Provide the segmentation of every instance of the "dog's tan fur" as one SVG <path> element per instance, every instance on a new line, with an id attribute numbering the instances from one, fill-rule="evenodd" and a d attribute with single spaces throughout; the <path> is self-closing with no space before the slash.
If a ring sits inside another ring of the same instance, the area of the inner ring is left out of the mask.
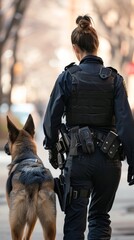
<path id="1" fill-rule="evenodd" d="M 11 121 L 7 116 L 7 124 L 9 135 L 8 147 L 12 158 L 12 162 L 9 166 L 9 171 L 10 185 L 10 189 L 7 189 L 7 200 L 9 208 L 9 218 L 11 230 L 12 240 L 29 240 L 34 228 L 37 219 L 38 217 L 42 226 L 44 238 L 46 240 L 54 240 L 56 233 L 56 208 L 54 188 L 54 182 L 51 174 L 49 170 L 43 167 L 43 163 L 38 157 L 37 155 L 36 144 L 34 140 L 34 125 L 33 120 L 30 114 L 23 129 L 19 130 Z M 45 170 L 43 170 L 46 177 L 40 184 L 36 181 L 31 184 L 23 184 L 20 180 L 20 176 L 24 167 L 22 160 L 21 163 L 16 162 L 16 159 L 20 158 L 20 156 L 24 156 L 26 151 L 26 155 L 31 154 L 37 156 L 37 159 L 37 160 L 30 162 L 31 158 L 29 155 L 28 164 L 28 169 L 32 170 L 40 168 Z M 19 166 L 20 169 L 17 170 Z M 23 166 L 18 165 L 20 164 Z"/>

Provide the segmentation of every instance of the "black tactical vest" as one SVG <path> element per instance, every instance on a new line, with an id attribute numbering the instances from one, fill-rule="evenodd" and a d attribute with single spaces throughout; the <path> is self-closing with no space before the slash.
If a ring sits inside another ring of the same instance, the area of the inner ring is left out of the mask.
<path id="1" fill-rule="evenodd" d="M 80 126 L 85 125 L 96 127 L 102 127 L 111 128 L 115 126 L 114 119 L 114 80 L 116 73 L 112 74 L 113 71 L 109 68 L 101 67 L 100 73 L 90 75 L 86 72 L 84 72 L 79 66 L 75 65 L 71 67 L 66 71 L 69 71 L 72 77 L 72 93 L 67 105 L 66 110 L 66 121 L 69 126 L 80 125 Z"/>

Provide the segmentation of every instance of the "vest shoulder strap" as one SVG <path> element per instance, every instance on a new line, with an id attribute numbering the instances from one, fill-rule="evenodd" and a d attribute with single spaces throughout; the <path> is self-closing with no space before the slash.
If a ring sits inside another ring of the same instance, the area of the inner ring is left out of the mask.
<path id="1" fill-rule="evenodd" d="M 64 70 L 69 72 L 71 75 L 76 72 L 78 71 L 82 71 L 82 70 L 79 66 L 74 63 L 76 62 L 74 62 L 70 63 L 70 64 L 66 66 Z"/>
<path id="2" fill-rule="evenodd" d="M 101 67 L 99 74 L 100 77 L 104 80 L 110 77 L 112 77 L 114 79 L 116 78 L 118 74 L 117 70 L 111 67 Z M 73 77 L 73 73 L 74 74 L 79 71 L 83 71 L 82 70 L 79 65 L 76 65 L 73 61 L 72 63 L 65 67 L 65 71 L 66 69 L 72 76 Z M 77 81 L 75 80 L 74 79 L 75 78 L 73 78 L 73 83 Z"/>
<path id="3" fill-rule="evenodd" d="M 112 76 L 115 78 L 118 74 L 117 70 L 115 68 L 111 67 L 106 67 L 109 68 L 112 72 Z"/>
<path id="4" fill-rule="evenodd" d="M 75 62 L 71 62 L 69 65 L 65 66 L 64 70 L 66 71 L 67 70 L 71 67 L 75 65 Z"/>
<path id="5" fill-rule="evenodd" d="M 99 76 L 103 79 L 105 79 L 111 76 L 112 72 L 113 71 L 109 68 L 103 67 L 100 69 Z"/>
<path id="6" fill-rule="evenodd" d="M 79 71 L 83 71 L 82 70 L 79 66 L 75 64 L 72 64 L 66 67 L 68 68 L 66 69 L 70 74 L 72 77 L 72 84 L 77 84 L 78 83 L 78 79 L 74 77 L 75 73 Z"/>
<path id="7" fill-rule="evenodd" d="M 103 79 L 105 79 L 111 76 L 113 76 L 114 79 L 117 75 L 117 70 L 111 67 L 103 67 L 100 69 L 99 76 Z"/>

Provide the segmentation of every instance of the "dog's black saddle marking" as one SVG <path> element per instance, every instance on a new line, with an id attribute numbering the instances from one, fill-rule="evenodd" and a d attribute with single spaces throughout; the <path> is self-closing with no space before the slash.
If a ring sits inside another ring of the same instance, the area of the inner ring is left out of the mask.
<path id="1" fill-rule="evenodd" d="M 8 195 L 9 195 L 12 190 L 12 179 L 15 173 L 19 172 L 20 174 L 19 181 L 26 186 L 28 185 L 35 184 L 39 184 L 39 185 L 44 181 L 48 181 L 52 180 L 52 176 L 49 170 L 50 169 L 45 168 L 42 162 L 39 158 L 27 158 L 29 159 L 24 159 L 20 161 L 20 159 L 17 159 L 10 164 L 11 165 L 12 165 L 10 172 L 9 177 L 8 177 L 6 186 Z M 14 163 L 16 164 L 13 164 Z"/>

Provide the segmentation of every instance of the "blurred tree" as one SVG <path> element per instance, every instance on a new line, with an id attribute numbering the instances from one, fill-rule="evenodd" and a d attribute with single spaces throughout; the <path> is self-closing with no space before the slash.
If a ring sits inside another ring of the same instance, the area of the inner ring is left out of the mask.
<path id="1" fill-rule="evenodd" d="M 98 22 L 98 34 L 106 39 L 107 39 L 110 44 L 111 48 L 111 63 L 114 67 L 120 69 L 118 70 L 123 71 L 123 66 L 127 63 L 132 61 L 134 56 L 134 0 L 115 0 L 111 1 L 103 0 L 97 1 L 99 0 L 90 0 L 90 4 L 92 3 Z"/>
<path id="2" fill-rule="evenodd" d="M 6 50 L 10 49 L 12 57 L 9 67 L 10 81 L 9 86 L 10 84 L 10 89 L 7 93 L 7 98 L 6 100 L 10 107 L 11 99 L 11 90 L 13 86 L 14 82 L 14 67 L 16 63 L 17 59 L 16 52 L 17 54 L 17 46 L 19 38 L 19 31 L 25 11 L 30 1 L 31 0 L 4 0 L 0 0 L 0 106 L 3 101 L 3 84 L 5 84 L 4 80 L 6 79 L 2 80 L 3 74 L 3 70 L 4 66 L 3 61 L 3 56 Z"/>

